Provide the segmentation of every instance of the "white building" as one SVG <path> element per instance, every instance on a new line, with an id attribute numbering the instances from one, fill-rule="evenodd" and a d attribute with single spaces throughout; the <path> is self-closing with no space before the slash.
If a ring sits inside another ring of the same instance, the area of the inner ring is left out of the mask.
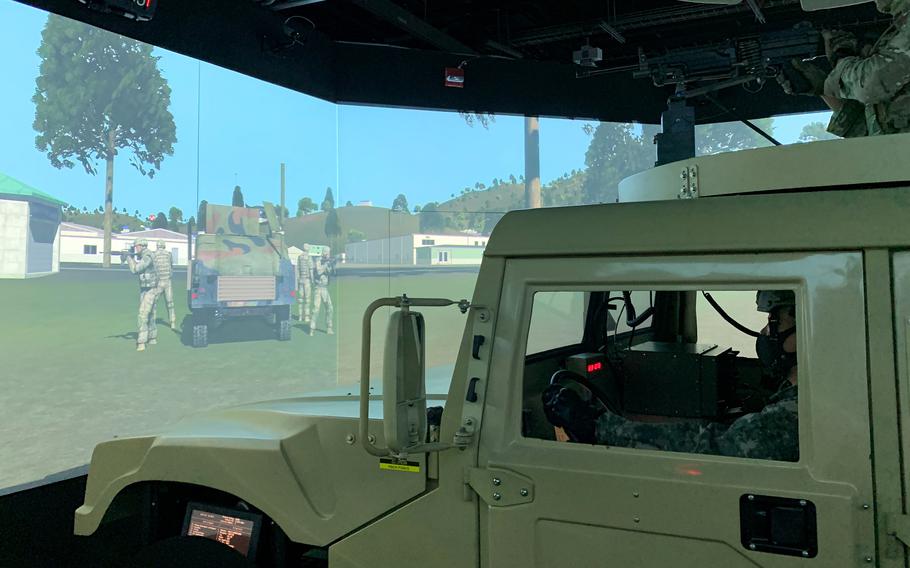
<path id="1" fill-rule="evenodd" d="M 418 249 L 425 247 L 452 246 L 469 247 L 485 247 L 490 237 L 478 234 L 454 234 L 446 235 L 421 233 L 387 238 L 349 243 L 345 246 L 346 262 L 350 264 L 407 265 L 413 265 L 418 264 Z"/>
<path id="2" fill-rule="evenodd" d="M 52 274 L 59 271 L 59 228 L 61 215 L 60 208 L 63 202 L 4 174 L 0 174 L 0 278 L 28 278 Z"/>
<path id="3" fill-rule="evenodd" d="M 65 222 L 60 224 L 60 261 L 67 263 L 80 263 L 99 264 L 103 263 L 104 239 L 104 231 L 94 227 Z M 186 235 L 166 229 L 157 228 L 139 231 L 112 234 L 111 251 L 112 263 L 120 263 L 119 252 L 130 249 L 135 239 L 144 238 L 148 240 L 150 249 L 154 251 L 157 247 L 157 241 L 163 240 L 174 261 L 175 266 L 186 266 L 188 255 Z"/>

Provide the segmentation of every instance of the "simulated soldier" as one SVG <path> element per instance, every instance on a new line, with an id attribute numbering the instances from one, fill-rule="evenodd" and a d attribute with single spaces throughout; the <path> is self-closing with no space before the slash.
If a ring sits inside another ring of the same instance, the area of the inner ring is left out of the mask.
<path id="1" fill-rule="evenodd" d="M 297 264 L 297 289 L 298 319 L 305 324 L 310 324 L 310 305 L 312 297 L 313 263 L 309 253 L 310 248 L 308 244 L 303 244 L 303 253 L 298 257 Z"/>
<path id="2" fill-rule="evenodd" d="M 314 335 L 321 307 L 324 303 L 326 312 L 326 327 L 328 335 L 334 335 L 333 326 L 333 304 L 328 289 L 330 277 L 334 271 L 334 266 L 329 257 L 329 249 L 323 248 L 321 256 L 316 262 L 313 268 L 313 280 L 314 284 L 313 309 L 309 329 L 309 335 Z"/>
<path id="3" fill-rule="evenodd" d="M 169 324 L 172 329 L 176 329 L 176 317 L 173 298 L 172 284 L 171 280 L 173 269 L 173 259 L 171 253 L 166 250 L 166 243 L 162 240 L 157 241 L 157 249 L 154 255 L 154 261 L 158 278 L 158 298 L 163 297 L 165 300 L 169 318 Z"/>
<path id="4" fill-rule="evenodd" d="M 140 297 L 138 315 L 137 351 L 144 351 L 147 344 L 157 344 L 157 329 L 155 321 L 155 304 L 158 293 L 158 277 L 154 260 L 154 256 L 148 249 L 148 241 L 142 238 L 134 240 L 133 247 L 134 255 L 127 256 L 127 260 L 131 273 L 139 275 Z"/>
<path id="5" fill-rule="evenodd" d="M 558 426 L 557 437 L 562 439 L 562 428 L 569 427 L 578 441 L 615 446 L 797 462 L 799 456 L 798 435 L 795 296 L 790 290 L 767 290 L 758 292 L 756 299 L 757 310 L 768 314 L 768 322 L 756 341 L 756 353 L 764 371 L 778 382 L 778 388 L 761 411 L 743 415 L 730 424 L 700 420 L 677 422 L 644 422 L 634 421 L 609 411 L 600 411 L 581 399 L 576 392 L 557 385 L 550 386 L 545 393 L 545 408 L 549 421 Z"/>
<path id="6" fill-rule="evenodd" d="M 791 82 L 783 75 L 778 78 L 785 91 L 791 94 L 820 95 L 833 112 L 827 131 L 842 137 L 855 137 L 910 132 L 910 0 L 875 0 L 876 6 L 880 12 L 891 15 L 893 19 L 891 25 L 873 45 L 859 50 L 856 36 L 844 31 L 824 32 L 826 53 L 832 67 L 830 74 L 810 61 L 793 60 L 792 64 L 795 70 L 802 75 L 806 86 L 803 91 L 795 91 Z"/>

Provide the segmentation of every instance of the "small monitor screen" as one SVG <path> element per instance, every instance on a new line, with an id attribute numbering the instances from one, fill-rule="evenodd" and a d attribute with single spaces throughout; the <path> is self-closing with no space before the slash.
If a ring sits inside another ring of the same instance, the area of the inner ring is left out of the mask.
<path id="1" fill-rule="evenodd" d="M 252 558 L 254 553 L 259 531 L 260 516 L 238 511 L 224 510 L 219 508 L 193 503 L 189 503 L 184 526 L 184 535 L 189 536 L 194 536 L 206 538 L 222 543 L 236 550 L 245 556 Z"/>

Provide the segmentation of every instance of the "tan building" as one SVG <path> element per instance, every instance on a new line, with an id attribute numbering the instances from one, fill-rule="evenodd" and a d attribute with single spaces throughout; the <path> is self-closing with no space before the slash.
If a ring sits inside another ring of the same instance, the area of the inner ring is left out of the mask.
<path id="1" fill-rule="evenodd" d="M 480 247 L 481 252 L 486 245 L 490 237 L 486 235 L 468 233 L 443 235 L 439 234 L 416 233 L 402 236 L 349 243 L 345 247 L 346 262 L 352 264 L 372 264 L 413 265 L 418 264 L 418 250 L 424 247 L 452 246 L 457 247 Z M 432 264 L 450 264 L 441 260 Z M 480 264 L 479 257 L 476 261 L 468 264 Z M 431 264 L 429 261 L 424 264 Z"/>
<path id="2" fill-rule="evenodd" d="M 66 263 L 100 264 L 103 260 L 104 242 L 104 231 L 99 228 L 67 222 L 60 224 L 60 261 Z M 133 232 L 118 233 L 112 234 L 112 263 L 120 263 L 119 252 L 130 248 L 135 239 L 144 238 L 148 240 L 150 249 L 156 250 L 158 240 L 163 240 L 174 261 L 174 266 L 187 266 L 187 236 L 167 229 L 158 228 Z"/>

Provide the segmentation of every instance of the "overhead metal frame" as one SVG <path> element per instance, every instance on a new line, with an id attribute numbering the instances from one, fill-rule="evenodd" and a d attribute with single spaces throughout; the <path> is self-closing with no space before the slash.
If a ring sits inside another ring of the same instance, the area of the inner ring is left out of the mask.
<path id="1" fill-rule="evenodd" d="M 576 78 L 576 65 L 534 60 L 512 41 L 506 47 L 515 54 L 490 46 L 497 56 L 480 54 L 449 34 L 386 0 L 352 0 L 387 26 L 392 24 L 434 49 L 419 49 L 333 40 L 317 25 L 303 44 L 275 50 L 284 40 L 282 24 L 293 11 L 270 9 L 252 1 L 220 2 L 213 0 L 161 0 L 154 21 L 137 22 L 88 10 L 76 0 L 17 0 L 34 6 L 331 102 L 442 110 L 478 111 L 506 114 L 579 118 L 623 122 L 658 122 L 671 91 L 656 88 L 647 80 L 633 79 L 629 73 L 614 73 L 582 79 Z M 822 102 L 811 97 L 788 97 L 777 89 L 766 87 L 761 97 L 735 88 L 717 94 L 717 99 L 744 118 L 759 118 L 783 112 L 806 112 L 824 109 Z M 465 88 L 456 89 L 444 87 L 444 68 L 464 65 Z M 696 108 L 697 123 L 730 120 L 706 104 Z M 623 33 L 639 24 L 634 19 L 615 19 L 608 23 Z M 332 2 L 316 2 L 311 8 L 319 10 L 331 9 Z M 766 6 L 774 2 L 787 3 L 791 0 L 768 0 Z"/>

